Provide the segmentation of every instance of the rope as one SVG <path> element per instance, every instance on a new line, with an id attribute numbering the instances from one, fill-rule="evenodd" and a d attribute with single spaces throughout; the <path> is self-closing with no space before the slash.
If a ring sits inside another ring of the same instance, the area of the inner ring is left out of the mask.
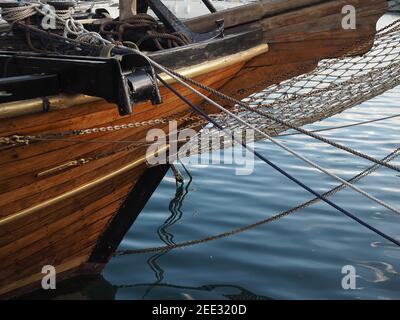
<path id="1" fill-rule="evenodd" d="M 22 6 L 15 7 L 9 8 L 2 8 L 1 14 L 2 18 L 10 24 L 12 25 L 13 23 L 24 20 L 32 16 L 36 15 L 37 11 L 36 10 L 40 5 L 41 4 L 39 4 L 33 3 Z"/>
<path id="2" fill-rule="evenodd" d="M 45 13 L 44 9 L 46 5 L 38 0 L 38 3 L 25 4 L 22 6 L 7 8 L 2 8 L 2 18 L 10 24 L 12 25 L 17 22 L 23 21 L 35 15 L 39 14 L 45 17 L 56 19 L 56 27 L 65 29 L 63 34 L 66 39 L 70 35 L 77 37 L 77 40 L 82 42 L 102 44 L 111 44 L 108 40 L 102 38 L 98 33 L 87 31 L 79 21 L 74 20 L 72 16 L 73 8 L 66 10 L 56 10 L 55 12 L 49 11 Z"/>
<path id="3" fill-rule="evenodd" d="M 286 127 L 297 131 L 302 134 L 304 134 L 325 143 L 354 155 L 367 160 L 386 167 L 395 171 L 400 172 L 400 167 L 396 165 L 387 164 L 383 163 L 378 159 L 333 141 L 329 139 L 316 134 L 314 130 L 314 132 L 301 128 L 290 123 L 284 120 L 278 118 L 265 111 L 261 110 L 246 103 L 238 100 L 222 93 L 214 89 L 204 85 L 192 79 L 182 75 L 172 70 L 165 68 L 172 74 L 200 88 L 231 102 L 239 105 L 248 110 L 256 113 L 268 119 L 276 122 Z M 258 132 L 266 137 L 265 133 L 257 129 Z M 222 109 L 213 103 L 211 103 L 219 109 L 223 111 Z M 233 113 L 231 113 L 231 114 L 233 118 Z M 240 122 L 240 121 L 236 118 Z"/>
<path id="4" fill-rule="evenodd" d="M 116 252 L 115 255 L 119 256 L 133 254 L 138 254 L 151 253 L 187 247 L 212 241 L 235 235 L 249 230 L 278 220 L 291 214 L 294 214 L 301 210 L 321 201 L 321 197 L 315 197 L 315 198 L 290 209 L 275 215 L 246 226 L 212 236 L 206 237 L 201 239 L 191 240 L 180 243 L 163 246 L 153 247 L 131 250 L 121 250 Z M 379 169 L 382 166 L 375 164 L 348 180 L 349 183 L 355 183 Z M 323 194 L 324 197 L 330 197 L 334 195 L 347 187 L 347 185 L 342 183 L 342 184 L 334 188 Z M 392 152 L 381 160 L 384 162 L 390 162 L 400 155 L 400 148 L 398 148 Z"/>
<path id="5" fill-rule="evenodd" d="M 337 126 L 328 128 L 326 128 L 315 130 L 309 131 L 312 132 L 322 132 L 335 130 L 345 128 L 353 127 L 371 123 L 378 122 L 390 119 L 399 117 L 400 115 L 400 114 L 396 114 L 396 115 L 389 116 L 371 120 L 354 123 L 346 125 Z M 297 132 L 295 133 L 280 134 L 277 136 L 281 137 L 288 136 L 299 135 L 303 133 Z"/>
<path id="6" fill-rule="evenodd" d="M 134 51 L 138 54 L 142 56 L 146 59 L 155 67 L 159 69 L 169 75 L 182 85 L 194 93 L 201 97 L 214 106 L 239 122 L 252 129 L 289 153 L 329 176 L 337 180 L 342 183 L 345 183 L 349 187 L 355 191 L 373 201 L 395 213 L 400 215 L 400 210 L 397 209 L 377 198 L 371 195 L 365 191 L 349 183 L 345 180 L 310 160 L 306 157 L 288 147 L 284 144 L 273 138 L 269 135 L 251 124 L 247 122 L 223 107 L 199 91 L 195 89 L 182 80 L 177 76 L 166 68 L 157 63 L 148 57 L 143 53 L 139 51 Z M 308 187 L 304 185 L 299 181 L 298 182 L 303 185 L 303 187 L 311 193 L 312 189 L 306 189 Z M 280 171 L 280 167 L 276 167 L 276 171 L 277 170 L 286 175 L 286 173 Z M 158 76 L 158 78 L 162 83 L 166 82 Z M 211 122 L 213 123 L 216 121 L 212 120 Z M 272 162 L 270 166 L 274 166 Z"/>
<path id="7" fill-rule="evenodd" d="M 100 29 L 100 33 L 106 36 L 109 40 L 113 41 L 117 40 L 120 42 L 125 43 L 124 39 L 129 38 L 130 42 L 135 44 L 139 48 L 148 49 L 146 43 L 149 39 L 154 43 L 155 49 L 160 50 L 182 46 L 189 44 L 193 41 L 183 33 L 178 32 L 174 33 L 169 33 L 165 26 L 158 23 L 158 21 L 148 14 L 140 13 L 124 21 L 107 21 L 101 24 Z M 134 33 L 137 31 L 144 32 L 143 36 L 139 37 Z"/>
<path id="8" fill-rule="evenodd" d="M 319 198 L 315 197 L 315 198 L 290 209 L 275 215 L 245 226 L 212 236 L 207 237 L 200 239 L 186 241 L 172 245 L 153 247 L 131 250 L 119 250 L 114 254 L 119 256 L 133 254 L 140 254 L 151 253 L 187 247 L 212 241 L 236 235 L 260 226 L 269 224 L 287 216 L 298 213 L 299 211 L 319 202 Z M 375 164 L 352 178 L 348 180 L 348 182 L 355 183 L 379 169 L 381 166 Z M 334 188 L 323 194 L 326 197 L 330 197 L 346 188 L 346 185 L 342 184 Z M 399 156 L 400 147 L 381 160 L 388 162 Z"/>
<path id="9" fill-rule="evenodd" d="M 348 211 L 337 205 L 302 182 L 284 170 L 250 147 L 240 140 L 236 138 L 234 134 L 230 132 L 227 132 L 231 137 L 235 141 L 251 152 L 261 160 L 286 177 L 307 191 L 319 198 L 326 203 L 360 224 L 384 238 L 400 247 L 400 242 L 395 239 L 372 226 L 366 222 L 357 217 Z M 215 121 L 205 112 L 197 106 L 193 105 L 189 100 L 178 92 L 161 78 L 158 75 L 158 79 L 170 90 L 194 110 L 216 126 L 220 130 L 226 132 L 226 129 L 225 129 Z M 345 184 L 350 187 L 354 187 L 352 184 L 342 179 Z"/>
<path id="10" fill-rule="evenodd" d="M 162 39 L 166 40 L 170 40 L 174 42 L 179 46 L 183 46 L 188 44 L 188 43 L 178 36 L 173 34 L 163 33 L 153 31 L 149 30 L 145 36 L 143 37 L 136 43 L 139 48 L 142 44 L 144 42 L 147 40 Z M 158 44 L 158 48 L 159 50 L 163 50 L 164 49 L 158 42 L 155 43 Z"/>

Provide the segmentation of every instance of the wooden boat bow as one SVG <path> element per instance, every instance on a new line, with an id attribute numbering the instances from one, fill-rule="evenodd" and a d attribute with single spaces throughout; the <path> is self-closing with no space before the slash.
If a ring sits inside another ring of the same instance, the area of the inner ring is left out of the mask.
<path id="1" fill-rule="evenodd" d="M 169 168 L 168 164 L 152 167 L 146 165 L 146 144 L 134 144 L 129 148 L 117 149 L 113 143 L 102 143 L 98 141 L 145 141 L 148 129 L 157 128 L 169 133 L 168 120 L 178 119 L 179 129 L 192 125 L 197 130 L 203 128 L 194 119 L 191 111 L 163 86 L 159 87 L 163 103 L 154 107 L 149 101 L 137 103 L 130 115 L 121 116 L 116 105 L 101 98 L 101 91 L 97 97 L 81 95 L 85 92 L 63 92 L 51 97 L 38 96 L 33 99 L 14 101 L 0 104 L 0 137 L 4 138 L 16 135 L 42 137 L 53 133 L 54 139 L 35 140 L 28 144 L 0 144 L 0 283 L 0 296 L 6 298 L 13 297 L 40 288 L 42 266 L 49 264 L 56 267 L 58 280 L 66 279 L 77 275 L 99 273 L 105 265 Z M 310 0 L 267 0 L 202 16 L 184 21 L 185 25 L 194 32 L 203 33 L 213 29 L 217 19 L 224 19 L 225 37 L 147 53 L 157 62 L 235 98 L 242 99 L 271 85 L 313 70 L 322 59 L 363 54 L 371 48 L 376 30 L 376 22 L 384 13 L 387 7 L 387 0 L 332 0 L 328 1 Z M 344 30 L 342 26 L 343 5 L 353 5 L 356 9 L 357 29 Z M 203 103 L 202 99 L 185 89 L 166 75 L 162 75 L 163 79 L 195 104 Z M 86 158 L 95 159 L 82 165 L 66 166 L 62 164 Z M 205 103 L 204 107 L 210 114 L 216 110 Z M 91 134 L 71 134 L 89 129 Z M 0 49 L 9 50 L 7 39 Z"/>

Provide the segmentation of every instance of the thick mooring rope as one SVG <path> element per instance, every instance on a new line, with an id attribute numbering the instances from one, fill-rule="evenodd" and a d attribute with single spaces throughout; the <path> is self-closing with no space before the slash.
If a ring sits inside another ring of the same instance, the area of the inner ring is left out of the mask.
<path id="1" fill-rule="evenodd" d="M 31 3 L 23 6 L 14 7 L 10 8 L 2 8 L 1 13 L 2 18 L 10 24 L 24 20 L 37 14 L 37 8 L 41 7 L 39 3 Z"/>

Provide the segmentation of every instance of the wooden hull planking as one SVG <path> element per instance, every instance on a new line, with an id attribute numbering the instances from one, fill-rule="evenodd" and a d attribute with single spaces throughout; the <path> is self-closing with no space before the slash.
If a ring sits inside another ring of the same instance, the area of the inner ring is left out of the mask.
<path id="1" fill-rule="evenodd" d="M 39 174 L 70 161 L 109 152 L 116 148 L 115 144 L 97 143 L 82 143 L 81 140 L 121 140 L 144 141 L 149 128 L 159 128 L 168 133 L 168 123 L 74 137 L 72 141 L 46 141 L 0 150 L 0 296 L 9 297 L 38 288 L 43 275 L 41 271 L 44 264 L 56 266 L 58 280 L 85 273 L 100 272 L 123 236 L 160 182 L 168 167 L 148 168 L 145 159 L 146 148 L 142 146 L 78 166 L 44 175 Z M 289 1 L 265 1 L 258 14 L 268 11 L 270 15 L 259 21 L 244 8 L 240 17 L 231 18 L 230 10 L 217 14 L 225 17 L 227 27 L 240 24 L 241 20 L 262 26 L 266 45 L 250 49 L 244 53 L 233 55 L 188 68 L 185 72 L 200 82 L 236 98 L 241 99 L 270 85 L 313 70 L 321 59 L 351 54 L 361 54 L 368 51 L 373 42 L 376 23 L 386 8 L 386 0 L 319 1 L 313 0 Z M 115 126 L 132 122 L 144 122 L 160 118 L 189 116 L 193 113 L 175 96 L 164 88 L 160 88 L 165 103 L 159 106 L 143 103 L 136 106 L 133 115 L 120 117 L 116 106 L 91 97 L 80 97 L 73 106 L 60 103 L 60 107 L 46 113 L 41 113 L 41 100 L 9 104 L 0 108 L 0 137 L 16 134 L 32 135 L 48 132 L 60 132 L 85 128 Z M 357 30 L 343 30 L 341 26 L 341 8 L 346 4 L 353 4 L 357 9 Z M 211 23 L 206 16 L 187 21 L 193 30 L 200 29 Z M 203 101 L 181 85 L 173 83 L 174 87 L 197 105 Z M 180 120 L 179 126 L 188 125 L 188 121 Z M 214 111 L 212 107 L 207 106 L 209 113 Z"/>

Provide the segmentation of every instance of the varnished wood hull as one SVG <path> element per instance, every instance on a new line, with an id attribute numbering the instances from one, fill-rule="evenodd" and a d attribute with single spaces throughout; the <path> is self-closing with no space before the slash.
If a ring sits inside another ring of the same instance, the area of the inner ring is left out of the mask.
<path id="1" fill-rule="evenodd" d="M 82 144 L 81 140 L 144 140 L 149 128 L 160 128 L 168 132 L 168 123 L 75 137 L 73 141 L 46 141 L 4 149 L 0 154 L 0 296 L 9 297 L 38 288 L 43 275 L 41 271 L 44 265 L 56 266 L 58 280 L 78 274 L 100 272 L 164 175 L 169 166 L 148 168 L 145 161 L 146 147 L 138 147 L 78 166 L 44 175 L 40 174 L 70 161 L 106 153 L 116 148 L 115 144 L 95 142 Z M 195 74 L 195 79 L 205 84 L 237 98 L 242 98 L 267 86 L 314 69 L 320 59 L 348 54 L 359 54 L 368 50 L 372 43 L 377 19 L 382 15 L 386 4 L 385 0 L 319 1 L 299 1 L 299 8 L 295 7 L 258 21 L 250 22 L 265 30 L 263 43 L 269 43 L 269 51 L 261 50 L 230 63 L 220 64 L 217 71 L 204 68 Z M 178 118 L 192 114 L 188 107 L 170 92 L 162 88 L 163 104 L 159 106 L 143 103 L 136 106 L 133 115 L 120 117 L 116 106 L 103 101 L 92 101 L 44 113 L 37 113 L 0 118 L 0 136 L 10 136 L 14 134 L 35 135 L 47 132 L 58 132 L 95 127 L 104 127 L 168 117 Z M 341 27 L 341 7 L 349 2 L 359 8 L 358 29 L 344 31 Z M 201 99 L 175 83 L 175 88 L 196 104 L 202 103 Z M 194 28 L 202 22 L 198 19 L 190 22 Z M 183 120 L 178 124 L 182 127 L 190 122 Z M 267 5 L 273 6 L 275 1 L 266 1 Z M 357 45 L 361 41 L 367 44 L 361 47 Z M 295 34 L 300 28 L 307 31 Z M 208 111 L 213 113 L 214 109 L 208 106 Z M 225 60 L 233 59 L 231 54 Z"/>
<path id="2" fill-rule="evenodd" d="M 146 147 L 137 148 L 48 176 L 38 177 L 38 174 L 68 161 L 106 152 L 116 148 L 115 144 L 87 143 L 55 142 L 40 142 L 29 145 L 2 151 L 4 155 L 1 159 L 1 168 L 8 168 L 2 175 L 0 185 L 0 226 L 1 230 L 0 249 L 1 272 L 0 277 L 0 294 L 41 279 L 41 268 L 45 265 L 53 265 L 60 272 L 81 267 L 88 261 L 101 235 L 147 168 L 145 161 Z M 134 116 L 119 117 L 117 107 L 101 101 L 56 111 L 58 116 L 54 117 L 51 112 L 27 116 L 18 123 L 18 131 L 31 134 L 49 131 L 64 131 L 86 127 L 107 126 L 131 122 L 140 122 L 173 115 L 177 113 L 188 112 L 187 107 L 162 88 L 164 104 L 156 107 L 149 104 L 136 105 Z M 132 129 L 95 134 L 82 139 L 123 140 L 139 141 L 145 139 L 148 127 L 140 127 Z M 242 62 L 215 73 L 202 76 L 198 79 L 216 89 L 235 75 L 242 66 Z M 14 122 L 1 126 L 1 135 L 10 135 Z M 202 100 L 186 92 L 187 96 L 197 104 Z M 168 123 L 163 126 L 152 126 L 168 130 Z M 79 137 L 75 140 L 83 140 Z"/>

